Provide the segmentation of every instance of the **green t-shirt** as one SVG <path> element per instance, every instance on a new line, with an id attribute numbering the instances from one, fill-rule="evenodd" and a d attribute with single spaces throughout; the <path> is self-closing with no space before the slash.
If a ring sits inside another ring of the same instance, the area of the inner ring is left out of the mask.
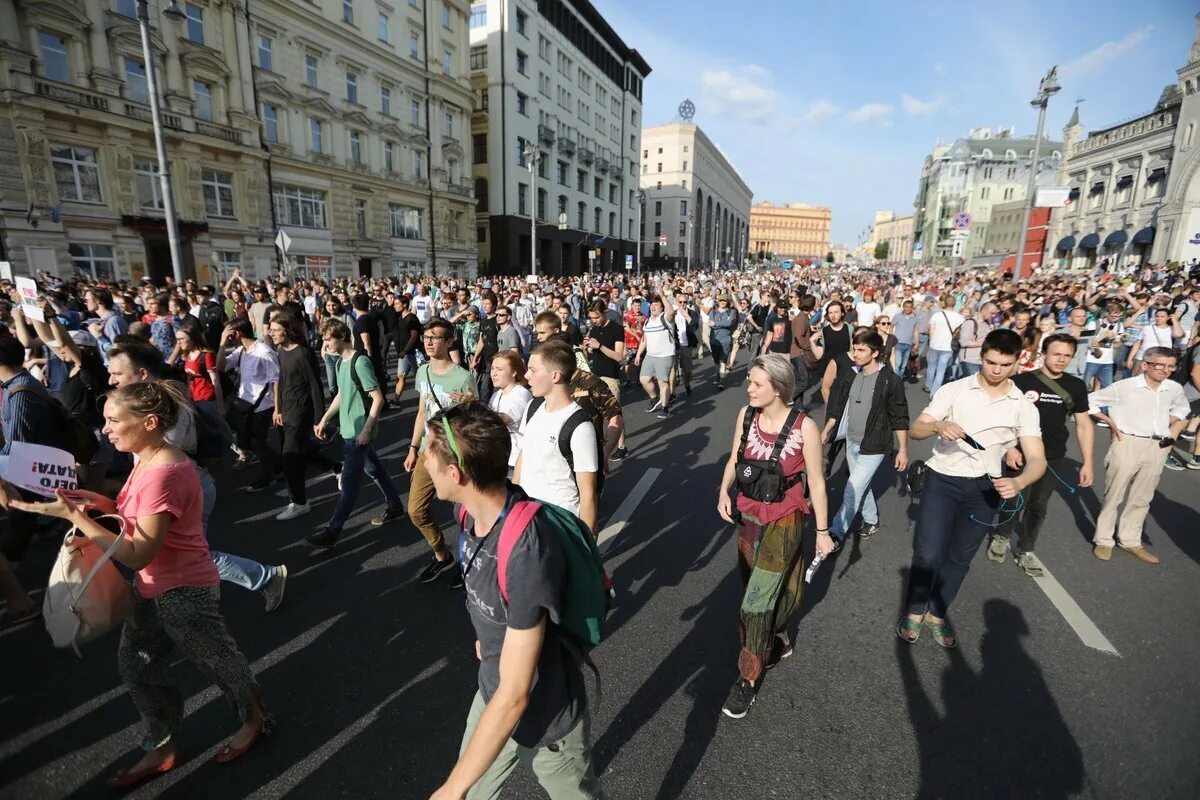
<path id="1" fill-rule="evenodd" d="M 369 402 L 358 389 L 353 380 L 350 370 L 353 363 L 363 390 L 369 392 L 380 387 L 370 358 L 355 356 L 348 360 L 344 359 L 339 361 L 337 369 L 337 386 L 340 399 L 339 408 L 339 420 L 341 437 L 348 441 L 357 438 L 363 429 L 370 407 Z M 372 439 L 378 433 L 378 425 L 372 430 Z"/>
<path id="2" fill-rule="evenodd" d="M 437 374 L 430 369 L 430 365 L 426 363 L 419 367 L 416 374 L 416 387 L 421 396 L 421 400 L 425 405 L 426 421 L 442 410 L 460 404 L 451 398 L 451 393 L 467 392 L 476 397 L 479 393 L 473 374 L 468 370 L 456 364 L 446 374 Z M 425 443 L 423 439 L 421 446 L 422 452 Z"/>

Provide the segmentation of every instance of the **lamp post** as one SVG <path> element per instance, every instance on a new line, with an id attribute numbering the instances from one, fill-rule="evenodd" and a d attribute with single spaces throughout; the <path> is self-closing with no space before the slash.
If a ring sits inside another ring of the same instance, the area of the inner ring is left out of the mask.
<path id="1" fill-rule="evenodd" d="M 1014 281 L 1020 281 L 1022 276 L 1024 255 L 1029 226 L 1029 218 L 1032 210 L 1036 188 L 1040 149 L 1046 111 L 1049 99 L 1061 89 L 1056 78 L 1057 67 L 1053 66 L 1040 81 L 1038 93 L 1030 104 L 1039 109 L 1038 121 L 1032 158 L 1029 183 L 1025 202 L 1018 248 L 1016 253 L 1013 277 Z"/>
<path id="2" fill-rule="evenodd" d="M 537 216 L 536 173 L 537 165 L 542 161 L 542 154 L 534 141 L 529 141 L 523 151 L 530 173 L 530 182 L 531 194 L 530 198 L 531 236 L 531 277 L 536 277 L 537 273 L 536 259 L 537 255 Z"/>
<path id="3" fill-rule="evenodd" d="M 645 190 L 639 188 L 636 197 L 638 205 L 638 221 L 635 230 L 636 239 L 635 262 L 635 272 L 640 275 L 640 265 L 642 254 L 642 228 L 644 216 L 644 210 L 647 198 Z"/>
<path id="4" fill-rule="evenodd" d="M 163 197 L 164 213 L 174 280 L 178 286 L 184 283 L 183 266 L 178 234 L 178 225 L 171 178 L 166 152 L 165 138 L 160 115 L 160 106 L 154 55 L 151 43 L 148 0 L 137 0 L 137 10 L 146 74 L 147 85 L 159 171 L 160 190 Z M 186 17 L 173 0 L 163 14 L 169 20 L 176 23 L 183 21 Z"/>

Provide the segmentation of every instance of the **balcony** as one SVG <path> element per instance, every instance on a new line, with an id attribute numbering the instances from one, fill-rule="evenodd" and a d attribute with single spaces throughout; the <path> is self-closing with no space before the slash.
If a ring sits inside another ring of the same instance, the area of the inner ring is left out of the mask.
<path id="1" fill-rule="evenodd" d="M 574 155 L 576 151 L 576 142 L 568 138 L 564 138 L 558 141 L 558 149 L 561 154 L 569 157 Z"/>
<path id="2" fill-rule="evenodd" d="M 39 79 L 35 79 L 35 92 L 37 96 L 74 105 L 82 106 L 104 111 L 109 111 L 108 99 L 102 95 L 55 82 Z"/>
<path id="3" fill-rule="evenodd" d="M 605 174 L 609 171 L 610 165 L 607 159 L 600 157 L 595 160 L 595 171 L 601 174 Z"/>
<path id="4" fill-rule="evenodd" d="M 555 143 L 556 137 L 555 131 L 548 126 L 539 123 L 538 128 L 538 138 L 540 142 L 546 145 L 552 145 Z"/>
<path id="5" fill-rule="evenodd" d="M 447 183 L 445 188 L 446 192 L 464 197 L 469 199 L 473 197 L 473 184 L 469 182 L 464 181 L 457 183 Z"/>
<path id="6" fill-rule="evenodd" d="M 196 120 L 195 125 L 196 133 L 221 139 L 239 145 L 243 143 L 243 139 L 242 132 L 230 127 L 204 121 Z"/>
<path id="7" fill-rule="evenodd" d="M 593 151 L 585 147 L 581 147 L 578 152 L 578 159 L 582 165 L 591 165 L 594 161 L 595 157 Z"/>

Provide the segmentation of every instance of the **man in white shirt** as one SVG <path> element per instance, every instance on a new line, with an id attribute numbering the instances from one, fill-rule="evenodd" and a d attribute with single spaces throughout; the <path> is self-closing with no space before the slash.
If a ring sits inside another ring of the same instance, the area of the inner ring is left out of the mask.
<path id="1" fill-rule="evenodd" d="M 640 367 L 639 380 L 650 399 L 648 413 L 659 410 L 659 419 L 668 419 L 670 415 L 670 382 L 676 356 L 676 338 L 674 324 L 674 310 L 664 309 L 664 298 L 654 298 L 650 304 L 650 315 L 643 327 L 643 335 L 634 360 L 635 365 Z M 659 385 L 655 391 L 655 380 Z"/>
<path id="2" fill-rule="evenodd" d="M 855 308 L 857 316 L 857 320 L 856 325 L 864 327 L 873 327 L 876 317 L 882 313 L 881 307 L 874 299 L 874 292 L 869 289 L 863 292 L 862 300 L 855 304 Z"/>
<path id="3" fill-rule="evenodd" d="M 530 497 L 557 505 L 576 514 L 595 535 L 596 531 L 600 467 L 596 431 L 587 412 L 570 398 L 569 382 L 576 368 L 575 354 L 565 342 L 549 341 L 537 345 L 532 351 L 526 376 L 534 399 L 520 427 L 522 449 L 514 468 L 513 482 L 523 488 Z M 570 436 L 566 445 L 560 442 L 562 436 Z"/>
<path id="4" fill-rule="evenodd" d="M 417 317 L 422 326 L 428 323 L 434 314 L 435 308 L 435 303 L 432 297 L 429 296 L 427 287 L 423 284 L 418 284 L 417 289 L 417 294 L 413 297 L 411 305 L 411 310 Z"/>
<path id="5" fill-rule="evenodd" d="M 1112 384 L 1088 395 L 1089 412 L 1108 424 L 1113 439 L 1105 463 L 1106 472 L 1104 504 L 1097 518 L 1093 553 L 1099 560 L 1110 561 L 1114 542 L 1119 541 L 1119 547 L 1145 563 L 1158 563 L 1159 559 L 1144 548 L 1142 538 L 1144 522 L 1165 464 L 1165 453 L 1171 449 L 1186 423 L 1190 408 L 1182 386 L 1168 377 L 1174 373 L 1177 357 L 1173 348 L 1155 346 L 1145 351 L 1142 374 Z"/>
<path id="6" fill-rule="evenodd" d="M 941 386 L 953 358 L 953 336 L 964 321 L 964 317 L 954 310 L 955 301 L 952 295 L 946 294 L 941 299 L 941 310 L 930 311 L 929 324 L 929 341 L 928 366 L 925 384 L 926 391 L 932 395 L 936 393 Z"/>

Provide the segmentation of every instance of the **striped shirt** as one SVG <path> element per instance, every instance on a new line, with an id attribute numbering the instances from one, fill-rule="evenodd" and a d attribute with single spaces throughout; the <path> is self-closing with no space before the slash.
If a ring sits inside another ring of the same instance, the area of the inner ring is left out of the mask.
<path id="1" fill-rule="evenodd" d="M 3 393 L 0 402 L 0 424 L 3 428 L 4 440 L 0 455 L 9 455 L 12 442 L 20 442 L 59 446 L 53 412 L 46 398 L 46 391 L 39 381 L 26 371 L 22 371 L 0 386 Z M 13 394 L 13 390 L 25 386 L 32 388 Z"/>

